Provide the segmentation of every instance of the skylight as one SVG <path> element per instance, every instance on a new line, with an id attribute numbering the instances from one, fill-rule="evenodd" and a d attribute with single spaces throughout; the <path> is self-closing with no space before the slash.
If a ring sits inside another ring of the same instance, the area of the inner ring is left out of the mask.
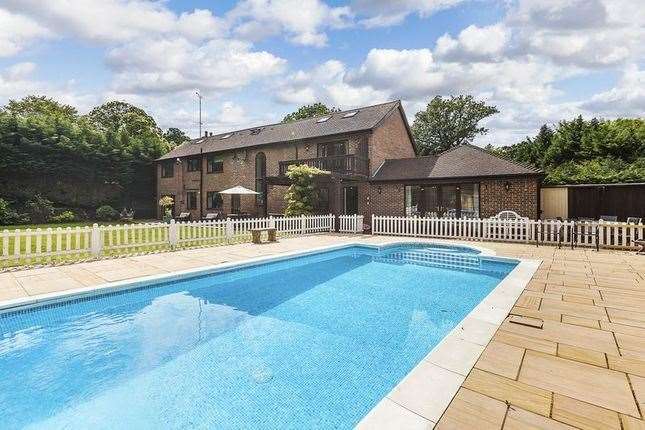
<path id="1" fill-rule="evenodd" d="M 203 139 L 200 139 L 196 141 L 195 144 L 199 144 L 203 142 Z"/>
<path id="2" fill-rule="evenodd" d="M 327 117 L 322 117 L 317 120 L 317 123 L 323 123 L 327 121 L 332 117 L 330 116 L 325 116 Z"/>
<path id="3" fill-rule="evenodd" d="M 256 135 L 262 132 L 263 128 L 254 128 L 256 129 L 251 129 L 250 134 L 252 135 Z"/>
<path id="4" fill-rule="evenodd" d="M 358 112 L 359 111 L 354 111 L 346 113 L 343 116 L 343 118 L 350 118 L 355 116 Z"/>
<path id="5" fill-rule="evenodd" d="M 224 139 L 227 139 L 231 137 L 232 135 L 232 133 L 229 133 L 221 137 L 222 141 Z"/>

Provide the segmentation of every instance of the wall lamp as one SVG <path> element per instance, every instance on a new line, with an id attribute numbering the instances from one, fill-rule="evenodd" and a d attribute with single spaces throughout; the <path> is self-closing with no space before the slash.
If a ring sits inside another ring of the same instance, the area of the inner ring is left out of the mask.
<path id="1" fill-rule="evenodd" d="M 511 186 L 510 182 L 506 181 L 504 185 L 504 187 L 507 192 L 509 191 Z"/>

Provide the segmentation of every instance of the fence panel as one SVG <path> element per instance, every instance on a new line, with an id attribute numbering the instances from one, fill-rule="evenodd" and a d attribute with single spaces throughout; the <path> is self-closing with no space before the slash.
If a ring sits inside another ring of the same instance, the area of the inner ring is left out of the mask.
<path id="1" fill-rule="evenodd" d="M 372 234 L 380 235 L 410 236 L 468 240 L 480 240 L 512 242 L 571 245 L 595 247 L 598 243 L 599 247 L 621 249 L 637 249 L 635 241 L 645 239 L 645 224 L 612 223 L 599 221 L 583 221 L 535 220 L 523 219 L 505 220 L 492 218 L 486 219 L 473 219 L 400 217 L 380 216 L 372 215 Z"/>
<path id="2" fill-rule="evenodd" d="M 133 224 L 77 227 L 15 230 L 4 230 L 0 232 L 0 268 L 68 261 L 105 256 L 129 255 L 147 252 L 155 252 L 173 249 L 246 242 L 251 240 L 250 230 L 258 228 L 276 228 L 280 236 L 315 233 L 333 231 L 335 223 L 333 215 L 317 215 L 279 218 L 259 218 L 232 220 L 233 219 L 207 221 Z M 359 223 L 362 230 L 362 216 L 359 216 L 353 225 Z"/>
<path id="3" fill-rule="evenodd" d="M 363 231 L 363 219 L 364 219 L 362 215 L 340 215 L 339 218 L 339 232 L 344 233 L 358 233 Z"/>

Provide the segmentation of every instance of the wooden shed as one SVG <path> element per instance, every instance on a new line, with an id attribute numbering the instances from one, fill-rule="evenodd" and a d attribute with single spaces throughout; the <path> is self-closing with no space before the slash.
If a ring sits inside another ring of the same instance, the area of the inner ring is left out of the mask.
<path id="1" fill-rule="evenodd" d="M 617 184 L 576 184 L 554 185 L 543 185 L 541 189 L 541 219 L 559 218 L 566 219 L 589 218 L 597 219 L 602 215 L 617 216 L 619 221 L 624 221 L 629 217 L 640 217 L 645 219 L 645 183 L 621 183 Z"/>

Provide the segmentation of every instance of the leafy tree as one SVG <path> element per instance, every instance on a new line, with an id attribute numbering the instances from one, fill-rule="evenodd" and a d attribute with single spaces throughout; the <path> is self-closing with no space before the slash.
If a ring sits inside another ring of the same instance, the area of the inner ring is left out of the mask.
<path id="1" fill-rule="evenodd" d="M 154 160 L 169 150 L 169 145 L 152 118 L 142 110 L 123 102 L 111 102 L 97 108 L 85 116 L 78 116 L 75 109 L 44 97 L 28 96 L 21 100 L 9 102 L 0 112 L 0 197 L 14 202 L 15 211 L 29 212 L 26 204 L 37 194 L 59 206 L 70 208 L 89 210 L 104 202 L 122 206 L 133 206 L 133 202 L 148 202 L 153 192 L 154 171 L 153 164 Z"/>
<path id="2" fill-rule="evenodd" d="M 544 170 L 546 174 L 545 182 L 553 184 L 564 183 L 608 183 L 645 181 L 645 120 L 640 118 L 634 119 L 601 120 L 597 119 L 585 120 L 580 116 L 570 121 L 562 121 L 553 129 L 543 125 L 536 138 L 527 138 L 518 144 L 493 149 L 498 153 L 520 162 L 531 164 Z"/>
<path id="3" fill-rule="evenodd" d="M 317 197 L 317 193 L 315 188 L 314 181 L 315 176 L 328 174 L 330 173 L 317 168 L 308 166 L 304 165 L 290 165 L 285 175 L 292 181 L 285 195 L 285 200 L 287 204 L 285 215 L 290 216 L 308 215 L 313 213 L 314 209 L 314 202 Z"/>
<path id="4" fill-rule="evenodd" d="M 181 130 L 177 128 L 169 128 L 164 132 L 163 136 L 168 143 L 169 143 L 171 147 L 175 147 L 180 145 L 190 140 L 190 138 Z"/>
<path id="5" fill-rule="evenodd" d="M 46 96 L 41 96 L 29 95 L 20 100 L 10 100 L 3 110 L 8 113 L 15 115 L 21 115 L 25 116 L 34 115 L 43 115 L 64 117 L 70 119 L 76 118 L 78 111 L 72 106 L 60 103 Z"/>
<path id="6" fill-rule="evenodd" d="M 483 102 L 475 100 L 471 95 L 451 96 L 448 100 L 436 95 L 427 106 L 425 110 L 416 113 L 412 129 L 413 134 L 420 149 L 421 155 L 435 154 L 466 143 L 471 143 L 476 136 L 485 134 L 489 131 L 484 127 L 477 125 L 481 120 L 499 112 L 496 107 L 487 105 Z"/>
<path id="7" fill-rule="evenodd" d="M 284 117 L 282 121 L 283 123 L 290 122 L 298 120 L 326 115 L 336 112 L 338 112 L 341 110 L 335 107 L 329 108 L 322 103 L 318 102 L 310 105 L 305 105 L 301 107 L 296 111 L 289 114 Z"/>
<path id="8" fill-rule="evenodd" d="M 514 160 L 526 165 L 531 165 L 539 168 L 543 168 L 543 159 L 545 151 L 550 147 L 554 132 L 550 127 L 545 124 L 540 129 L 535 138 L 528 137 L 523 141 L 510 146 L 495 148 L 490 145 L 485 149 L 497 154 Z"/>

